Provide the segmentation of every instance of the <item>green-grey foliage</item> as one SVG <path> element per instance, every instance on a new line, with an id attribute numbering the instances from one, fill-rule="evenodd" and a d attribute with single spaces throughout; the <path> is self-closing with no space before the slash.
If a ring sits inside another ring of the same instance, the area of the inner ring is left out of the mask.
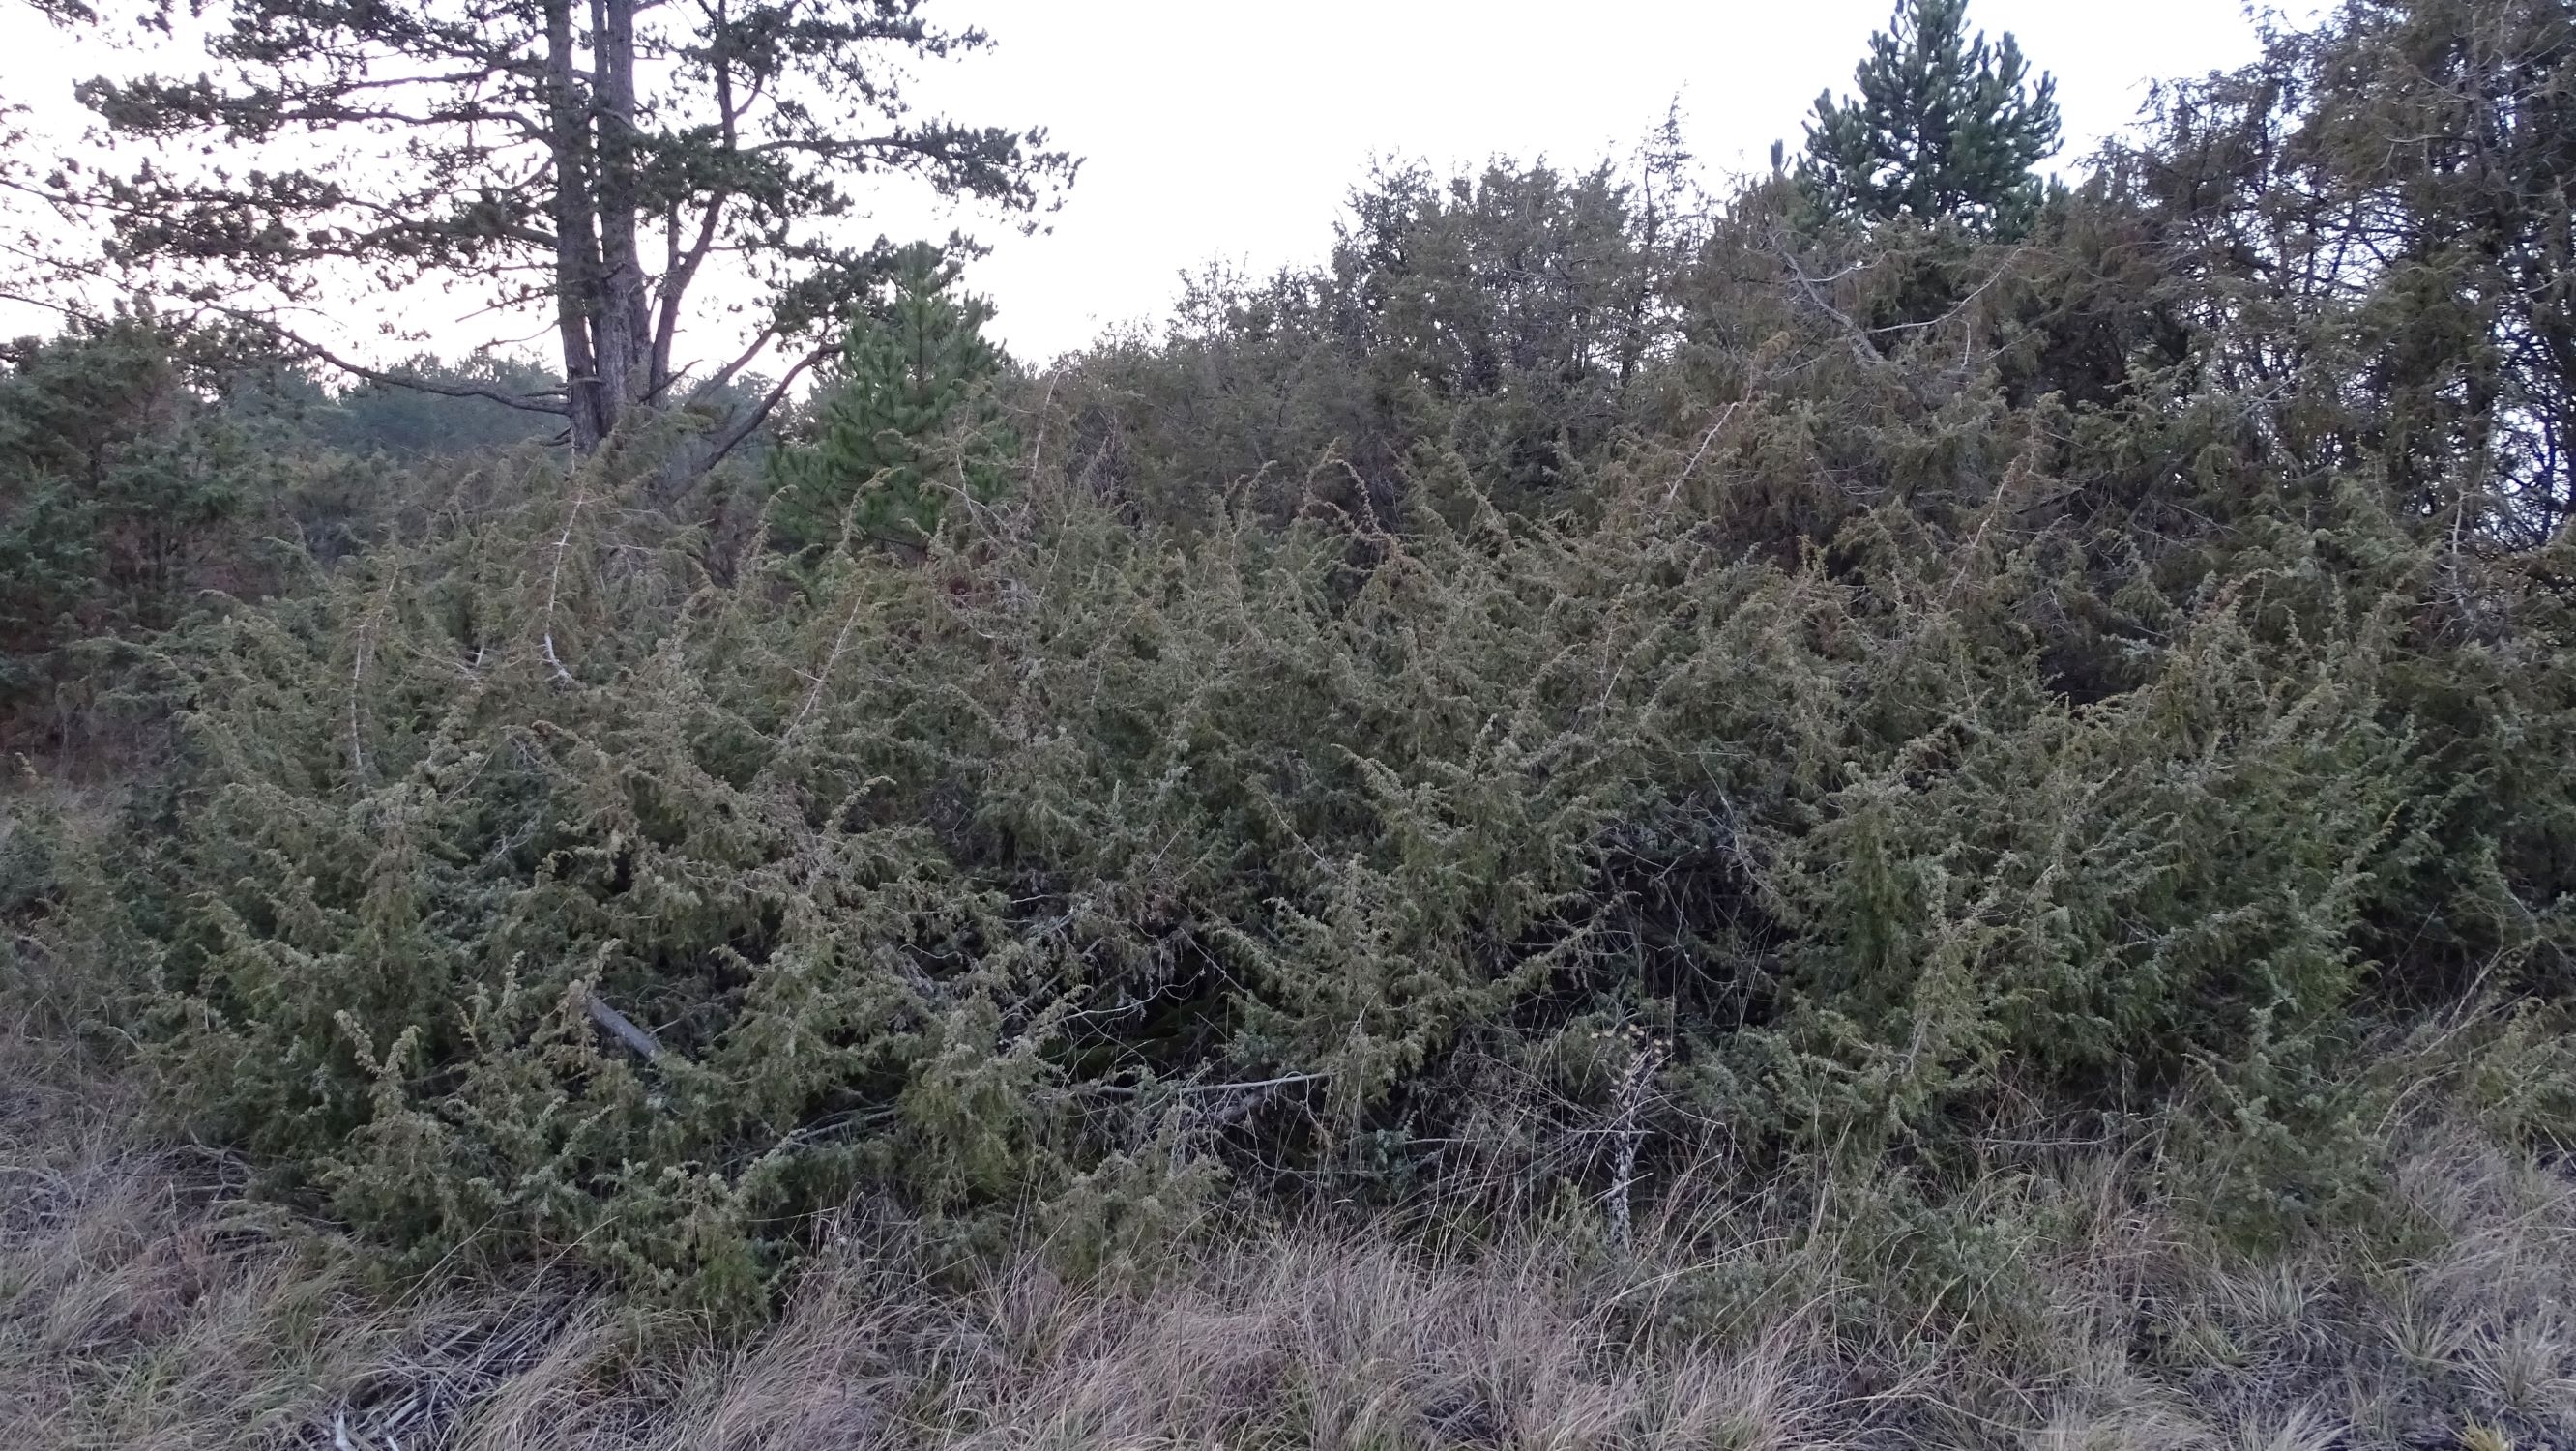
<path id="1" fill-rule="evenodd" d="M 1560 1171 L 1586 1196 L 1651 1192 L 1660 1146 L 1719 1139 L 1744 1173 L 1835 1159 L 1897 1171 L 1885 1204 L 1948 1225 L 2000 1126 L 2061 1125 L 2141 1153 L 2231 1236 L 2337 1222 L 2374 1191 L 2368 1053 L 2472 1001 L 2505 998 L 2540 1023 L 2576 989 L 2576 596 L 2564 522 L 2485 473 L 2558 384 L 2535 353 L 2514 392 L 2426 391 L 2384 318 L 2431 295 L 2402 267 L 2325 281 L 2228 241 L 2279 189 L 2227 136 L 2332 119 L 2282 87 L 2219 133 L 2179 117 L 2008 241 L 1909 227 L 1796 230 L 1806 204 L 1786 179 L 1756 185 L 1668 250 L 1609 180 L 1502 171 L 1459 188 L 1386 180 L 1326 274 L 1232 292 L 1168 341 L 1105 347 L 1004 400 L 1030 431 L 997 504 L 918 519 L 920 547 L 785 558 L 734 547 L 653 492 L 655 440 L 629 433 L 564 475 L 524 455 L 409 539 L 164 644 L 185 696 L 185 756 L 113 856 L 64 861 L 19 911 L 46 953 L 129 970 L 144 1040 L 204 1129 L 417 1263 L 564 1251 L 662 1297 L 749 1310 L 831 1210 L 888 1199 L 962 1240 L 1023 1213 L 1082 1257 L 1134 1256 L 1200 1195 L 1543 1199 Z M 2322 152 L 2304 184 L 2415 197 L 2425 237 L 2492 220 L 2489 196 L 2361 147 Z M 2380 6 L 2279 44 L 2371 97 L 2412 84 Z M 1899 326 L 1927 272 L 1972 281 L 1938 315 Z M 2497 1088 L 2498 1119 L 2538 1139 L 2564 1114 Z M 2519 302 L 2471 320 L 2491 340 L 2554 323 Z M 2001 1272 L 2009 1252 L 1963 1239 L 1964 1272 Z M 2208 89 L 2252 107 L 2260 71 Z"/>
<path id="2" fill-rule="evenodd" d="M 424 353 L 391 370 L 388 381 L 366 381 L 342 391 L 320 415 L 318 427 L 333 445 L 361 455 L 383 453 L 400 462 L 481 454 L 560 437 L 564 431 L 562 418 L 547 413 L 513 408 L 491 397 L 466 395 L 462 390 L 480 388 L 496 395 L 536 397 L 561 390 L 561 381 L 538 366 L 522 361 L 485 355 L 452 362 Z M 450 392 L 431 392 L 417 386 L 424 383 Z"/>
<path id="3" fill-rule="evenodd" d="M 430 1255 L 559 1243 L 667 1290 L 742 1304 L 816 1211 L 866 1189 L 952 1210 L 1065 1192 L 1130 1143 L 1245 1174 L 1427 1172 L 1472 1113 L 1484 1064 L 1570 1072 L 1602 1022 L 1641 1021 L 1677 1039 L 1676 1103 L 1733 1122 L 1749 1146 L 1923 1141 L 2014 1094 L 2146 1111 L 2214 1076 L 2267 1116 L 2288 1111 L 2272 1081 L 2353 1045 L 2354 1014 L 2413 970 L 2374 951 L 2430 909 L 2455 918 L 2562 889 L 2515 872 L 2467 800 L 2528 690 L 2491 680 L 2472 736 L 2413 717 L 2428 647 L 2405 610 L 2326 567 L 2349 549 L 2387 555 L 2400 583 L 2433 577 L 2383 513 L 2355 498 L 2160 608 L 2162 638 L 2131 643 L 2134 687 L 2084 706 L 2053 689 L 2044 622 L 2067 584 L 2052 537 L 1997 535 L 2043 483 L 2025 475 L 1947 543 L 1889 504 L 1853 522 L 1839 562 L 1749 563 L 1690 523 L 1706 506 L 1661 467 L 1602 484 L 1604 517 L 1581 528 L 1413 519 L 1406 534 L 1229 519 L 1188 541 L 1134 528 L 1079 496 L 1035 499 L 999 533 L 947 538 L 923 566 L 845 557 L 810 593 L 714 583 L 606 482 L 610 457 L 513 518 L 419 551 L 380 551 L 312 597 L 216 626 L 192 717 L 191 810 L 134 884 L 170 914 L 124 947 L 152 964 L 165 1057 L 207 1119 L 352 1220 Z M 594 994 L 658 1035 L 659 1056 L 636 1059 L 584 1016 Z M 2557 953 L 2564 927 L 2491 920 L 2482 952 Z M 2412 891 L 2437 853 L 2457 854 L 2437 900 Z"/>
<path id="4" fill-rule="evenodd" d="M 1540 513 L 1581 508 L 1580 480 L 1628 425 L 1653 410 L 1680 327 L 1675 294 L 1705 229 L 1678 176 L 1684 158 L 1668 124 L 1652 139 L 1631 175 L 1605 164 L 1579 173 L 1497 161 L 1477 172 L 1441 177 L 1419 167 L 1384 167 L 1352 195 L 1327 264 L 1254 281 L 1214 271 L 1193 281 L 1166 338 L 1109 340 L 1060 378 L 1064 398 L 1082 401 L 1052 453 L 1066 475 L 1161 518 L 1193 517 L 1230 484 L 1251 481 L 1255 506 L 1281 517 L 1303 506 L 1319 459 L 1337 460 L 1320 482 L 1344 509 L 1387 514 L 1415 472 L 1460 464 L 1501 507 Z"/>
<path id="5" fill-rule="evenodd" d="M 329 491 L 333 467 L 293 446 L 292 436 L 246 397 L 256 383 L 236 370 L 232 339 L 138 312 L 49 339 L 23 339 L 0 351 L 0 734 L 25 726 L 37 738 L 61 734 L 65 715 L 99 693 L 99 663 L 77 653 L 92 642 L 162 631 L 212 597 L 260 595 L 277 581 L 281 559 L 262 539 L 292 507 Z"/>

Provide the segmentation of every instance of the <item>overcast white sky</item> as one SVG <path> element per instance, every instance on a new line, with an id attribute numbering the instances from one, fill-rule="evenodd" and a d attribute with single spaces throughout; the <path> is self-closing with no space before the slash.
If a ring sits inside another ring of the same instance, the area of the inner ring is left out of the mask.
<path id="1" fill-rule="evenodd" d="M 1160 315 L 1176 293 L 1176 274 L 1220 258 L 1261 270 L 1323 254 L 1341 197 L 1377 154 L 1469 165 L 1496 153 L 1576 165 L 1629 150 L 1679 97 L 1693 151 L 1717 174 L 1764 166 L 1772 139 L 1799 145 L 1802 119 L 1821 89 L 1845 90 L 1871 31 L 1886 25 L 1891 0 L 1484 0 L 1308 0 L 1294 4 L 1207 0 L 975 0 L 975 14 L 1002 46 L 941 81 L 966 105 L 1049 124 L 1060 142 L 1088 159 L 1052 236 L 1003 243 L 973 276 L 1001 308 L 997 325 L 1020 353 L 1040 357 L 1090 338 L 1105 323 Z M 2056 73 L 2073 155 L 2135 117 L 2150 80 L 2237 65 L 2255 53 L 2254 27 L 2239 0 L 1974 0 L 1971 21 L 1992 33 L 2014 32 L 2034 62 Z"/>
<path id="2" fill-rule="evenodd" d="M 1040 361 L 1086 342 L 1107 325 L 1162 317 L 1186 273 L 1218 260 L 1260 271 L 1323 255 L 1341 198 L 1377 155 L 1461 166 L 1498 154 L 1577 165 L 1628 151 L 1678 96 L 1691 145 L 1713 176 L 1760 167 L 1774 137 L 1797 147 L 1802 119 L 1820 89 L 1845 90 L 1870 32 L 1886 23 L 1892 0 L 1592 0 L 1587 4 L 1478 0 L 936 0 L 929 10 L 946 24 L 982 24 L 1000 43 L 997 50 L 925 71 L 916 95 L 973 123 L 1048 125 L 1057 143 L 1087 158 L 1079 182 L 1048 235 L 1022 239 L 983 228 L 997 249 L 968 279 L 999 305 L 996 329 L 1021 356 Z M 2134 118 L 2151 80 L 2236 65 L 2254 54 L 2254 26 L 2240 0 L 1974 0 L 1971 22 L 1992 33 L 2015 32 L 2032 61 L 2057 75 L 2072 157 Z M 0 94 L 57 123 L 68 114 L 70 83 L 107 64 L 9 0 L 0 0 Z M 917 205 L 890 203 L 878 216 L 890 233 L 944 233 L 947 224 Z M 32 319 L 0 318 L 13 333 L 38 325 Z"/>

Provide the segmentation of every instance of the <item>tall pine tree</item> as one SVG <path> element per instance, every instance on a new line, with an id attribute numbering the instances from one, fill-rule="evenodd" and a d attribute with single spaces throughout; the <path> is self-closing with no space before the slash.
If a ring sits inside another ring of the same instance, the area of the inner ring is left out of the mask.
<path id="1" fill-rule="evenodd" d="M 1952 219 L 1982 231 L 2011 235 L 2027 228 L 2045 191 L 2031 168 L 2057 150 L 2060 124 L 2052 77 L 2042 74 L 2034 80 L 2012 34 L 1994 45 L 1965 27 L 1966 0 L 1900 0 L 1889 30 L 1872 34 L 1869 55 L 1855 71 L 1859 97 L 1839 102 L 1829 91 L 1817 99 L 1799 175 L 1810 196 L 1835 213 L 1875 221 Z"/>
<path id="2" fill-rule="evenodd" d="M 974 125 L 921 110 L 908 89 L 912 66 L 989 48 L 985 31 L 933 24 L 922 0 L 723 0 L 687 6 L 636 0 L 241 0 L 204 9 L 204 58 L 168 51 L 178 73 L 96 77 L 76 89 L 131 165 L 122 171 L 67 166 L 13 183 L 47 204 L 104 225 L 135 290 L 255 325 L 280 341 L 364 377 L 561 416 L 574 449 L 591 452 L 630 415 L 718 401 L 757 358 L 783 371 L 709 443 L 708 460 L 750 437 L 807 371 L 830 360 L 838 316 L 893 278 L 900 249 L 865 232 L 854 202 L 900 180 L 1023 218 L 1053 203 L 1077 165 L 1036 131 Z M 551 315 L 562 385 L 530 392 L 372 370 L 304 329 L 339 278 L 370 280 L 385 290 L 453 286 L 480 294 L 487 313 Z M 692 374 L 688 334 L 721 292 L 757 342 L 725 367 Z M 170 29 L 165 0 L 39 0 L 54 15 L 102 28 Z M 78 297 L 76 275 L 42 278 Z"/>
<path id="3" fill-rule="evenodd" d="M 803 442 L 776 454 L 771 529 L 773 538 L 798 551 L 850 539 L 917 545 L 934 530 L 947 501 L 958 493 L 984 500 L 999 494 L 1015 444 L 993 389 L 1005 366 L 1003 355 L 980 331 L 993 312 L 985 298 L 954 294 L 955 269 L 926 243 L 905 253 L 890 306 L 881 314 L 860 310 L 846 334 L 840 364 L 818 395 Z"/>

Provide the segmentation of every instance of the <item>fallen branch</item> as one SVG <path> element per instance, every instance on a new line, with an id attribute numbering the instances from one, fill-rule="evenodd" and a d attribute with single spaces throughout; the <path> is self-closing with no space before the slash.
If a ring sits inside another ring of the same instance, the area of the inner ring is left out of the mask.
<path id="1" fill-rule="evenodd" d="M 594 993 L 584 990 L 585 1009 L 593 1022 L 638 1056 L 648 1062 L 657 1058 L 664 1050 L 653 1035 L 607 1004 Z"/>
<path id="2" fill-rule="evenodd" d="M 1332 1076 L 1328 1073 L 1299 1073 L 1257 1081 L 1208 1084 L 1163 1085 L 1176 1094 L 1191 1095 L 1245 1092 L 1324 1081 Z M 1136 1098 L 1145 1090 L 1131 1085 L 1090 1085 L 1086 1091 L 1102 1096 L 1117 1098 Z"/>

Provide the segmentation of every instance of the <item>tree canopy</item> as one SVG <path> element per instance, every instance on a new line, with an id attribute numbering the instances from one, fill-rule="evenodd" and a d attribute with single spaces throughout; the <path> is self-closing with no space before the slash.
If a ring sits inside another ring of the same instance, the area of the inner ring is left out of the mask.
<path id="1" fill-rule="evenodd" d="M 293 319 L 356 275 L 388 291 L 438 281 L 479 291 L 492 309 L 542 310 L 553 322 L 563 382 L 543 395 L 413 378 L 414 387 L 457 386 L 563 416 L 575 449 L 589 452 L 629 414 L 719 390 L 772 347 L 783 360 L 769 395 L 718 442 L 728 447 L 835 345 L 846 311 L 895 268 L 899 246 L 851 231 L 866 189 L 901 180 L 1027 218 L 1043 209 L 1076 168 L 1043 134 L 914 113 L 900 64 L 976 52 L 991 43 L 983 31 L 934 26 L 919 0 L 699 0 L 677 5 L 565 0 L 239 0 L 214 13 L 210 71 L 197 77 L 86 81 L 78 93 L 116 138 L 147 145 L 149 160 L 122 173 L 65 175 L 57 194 L 113 225 L 115 258 L 152 291 L 260 322 L 332 356 Z M 703 292 L 715 270 L 732 272 L 749 345 L 729 360 L 686 357 L 681 333 L 711 320 Z"/>
<path id="2" fill-rule="evenodd" d="M 1868 55 L 1854 73 L 1858 96 L 1838 101 L 1829 90 L 1816 100 L 1799 175 L 1813 195 L 1831 210 L 1871 220 L 1955 220 L 1983 230 L 2015 231 L 2028 225 L 2043 191 L 2031 169 L 2057 149 L 2060 123 L 2051 76 L 2035 78 L 2011 33 L 1995 44 L 1967 30 L 1967 0 L 1901 0 L 1888 29 L 1872 35 Z"/>

